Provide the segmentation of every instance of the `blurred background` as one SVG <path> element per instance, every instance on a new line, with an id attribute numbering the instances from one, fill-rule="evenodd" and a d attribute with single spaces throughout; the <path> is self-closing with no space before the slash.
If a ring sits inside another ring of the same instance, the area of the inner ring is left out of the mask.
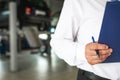
<path id="1" fill-rule="evenodd" d="M 53 35 L 60 15 L 64 0 L 0 0 L 0 80 L 76 80 L 77 69 L 76 67 L 72 67 L 67 64 L 62 60 L 57 57 L 54 53 L 54 52 L 50 46 L 49 42 Z M 16 36 L 16 38 L 12 37 Z"/>

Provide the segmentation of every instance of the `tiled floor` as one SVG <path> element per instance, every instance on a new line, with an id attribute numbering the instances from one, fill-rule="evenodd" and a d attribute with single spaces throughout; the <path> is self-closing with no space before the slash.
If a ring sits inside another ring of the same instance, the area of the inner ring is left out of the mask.
<path id="1" fill-rule="evenodd" d="M 59 59 L 53 52 L 51 55 L 51 57 L 45 56 L 41 56 L 40 53 L 36 54 L 28 54 L 28 52 L 23 52 L 25 53 L 19 54 L 18 59 L 18 71 L 16 72 L 11 72 L 9 68 L 10 66 L 9 58 L 1 58 L 0 61 L 0 80 L 76 80 L 77 68 L 75 67 L 71 67 L 64 62 L 64 61 Z"/>

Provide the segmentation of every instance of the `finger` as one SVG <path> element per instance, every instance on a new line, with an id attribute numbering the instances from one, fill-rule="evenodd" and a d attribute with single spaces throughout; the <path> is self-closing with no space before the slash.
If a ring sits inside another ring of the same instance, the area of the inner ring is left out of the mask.
<path id="1" fill-rule="evenodd" d="M 88 62 L 88 63 L 92 64 L 96 64 L 101 62 L 106 59 L 100 59 L 98 55 L 93 55 L 95 56 L 86 56 L 86 58 Z"/>
<path id="2" fill-rule="evenodd" d="M 87 60 L 94 61 L 95 60 L 99 60 L 99 59 L 98 55 L 93 55 L 95 56 L 86 56 Z"/>
<path id="3" fill-rule="evenodd" d="M 94 43 L 92 44 L 91 45 L 90 49 L 92 50 L 96 50 L 99 49 L 97 50 L 102 49 L 108 49 L 108 46 L 104 44 Z"/>
<path id="4" fill-rule="evenodd" d="M 94 60 L 90 62 L 88 62 L 92 65 L 97 64 L 102 62 L 102 60 L 98 59 L 99 60 Z"/>
<path id="5" fill-rule="evenodd" d="M 106 60 L 106 58 L 110 56 L 112 51 L 112 49 L 107 49 L 109 50 L 102 50 L 102 55 L 100 52 L 100 58 L 102 61 Z"/>
<path id="6" fill-rule="evenodd" d="M 97 54 L 98 53 L 94 50 L 88 50 L 85 52 L 87 56 L 96 56 Z"/>
<path id="7" fill-rule="evenodd" d="M 100 55 L 108 55 L 106 54 L 110 55 L 111 55 L 111 54 L 113 51 L 111 48 L 110 49 L 100 50 L 99 51 Z"/>
<path id="8" fill-rule="evenodd" d="M 100 59 L 103 61 L 107 59 L 106 58 L 110 55 L 104 54 L 106 55 L 100 55 Z"/>

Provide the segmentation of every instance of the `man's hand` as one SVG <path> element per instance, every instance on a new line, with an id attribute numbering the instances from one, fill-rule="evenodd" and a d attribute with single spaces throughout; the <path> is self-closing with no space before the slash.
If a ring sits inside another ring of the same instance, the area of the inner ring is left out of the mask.
<path id="1" fill-rule="evenodd" d="M 85 56 L 89 64 L 93 65 L 96 64 L 103 62 L 105 60 L 106 60 L 107 57 L 111 55 L 112 51 L 112 49 L 108 47 L 108 46 L 104 44 L 94 43 L 89 43 L 86 45 L 85 52 Z M 97 55 L 96 50 L 98 50 L 99 54 L 99 56 Z"/>

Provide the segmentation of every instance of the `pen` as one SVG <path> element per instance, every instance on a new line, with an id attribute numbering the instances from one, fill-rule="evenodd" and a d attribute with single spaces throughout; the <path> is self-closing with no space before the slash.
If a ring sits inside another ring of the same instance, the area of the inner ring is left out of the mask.
<path id="1" fill-rule="evenodd" d="M 99 50 L 95 50 L 97 55 L 98 55 L 99 58 Z M 95 40 L 93 36 L 92 35 L 92 40 L 94 44 L 95 42 Z"/>

